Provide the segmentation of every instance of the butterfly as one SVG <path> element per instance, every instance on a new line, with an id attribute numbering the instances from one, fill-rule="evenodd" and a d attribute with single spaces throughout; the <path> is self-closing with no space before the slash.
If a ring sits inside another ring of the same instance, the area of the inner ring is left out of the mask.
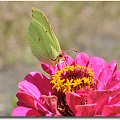
<path id="1" fill-rule="evenodd" d="M 47 18 L 40 10 L 36 8 L 32 8 L 32 15 L 30 23 L 28 27 L 27 36 L 27 40 L 30 47 L 34 56 L 41 62 L 42 62 L 53 65 L 60 63 L 60 61 L 64 60 L 65 53 L 64 55 L 64 53 L 61 49 L 58 41 L 55 35 Z"/>

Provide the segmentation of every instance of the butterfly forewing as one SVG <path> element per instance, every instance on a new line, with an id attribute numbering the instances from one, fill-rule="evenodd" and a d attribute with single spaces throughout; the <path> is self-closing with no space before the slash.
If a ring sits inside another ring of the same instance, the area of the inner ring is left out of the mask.
<path id="1" fill-rule="evenodd" d="M 44 57 L 50 58 L 49 57 L 49 55 L 48 50 L 47 50 L 45 45 L 42 39 L 43 39 L 41 34 L 42 34 L 39 29 L 36 23 L 32 22 L 31 22 L 29 26 L 28 37 L 27 37 L 29 45 L 31 48 L 33 53 L 38 60 L 41 60 L 43 56 Z M 35 35 L 34 33 L 35 31 Z"/>
<path id="2" fill-rule="evenodd" d="M 60 46 L 56 37 L 47 19 L 38 9 L 34 8 L 32 10 L 32 18 L 29 26 L 27 38 L 28 40 L 28 42 L 32 50 L 32 51 L 36 58 L 40 60 L 42 58 L 40 57 L 50 58 L 54 60 L 55 60 L 60 53 L 61 52 L 60 47 Z"/>
<path id="3" fill-rule="evenodd" d="M 41 25 L 45 30 L 50 37 L 51 38 L 51 42 L 52 42 L 54 46 L 57 50 L 58 51 L 60 52 L 60 46 L 58 41 L 53 31 L 49 22 L 47 18 L 41 11 L 36 8 L 33 8 L 32 10 L 32 14 L 33 18 L 34 18 L 38 21 L 39 25 L 40 23 Z"/>

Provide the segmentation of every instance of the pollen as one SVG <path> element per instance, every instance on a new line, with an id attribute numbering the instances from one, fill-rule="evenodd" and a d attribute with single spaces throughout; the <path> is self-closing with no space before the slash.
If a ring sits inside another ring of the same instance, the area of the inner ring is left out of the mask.
<path id="1" fill-rule="evenodd" d="M 67 66 L 56 72 L 56 74 L 53 74 L 51 77 L 51 82 L 53 85 L 52 89 L 54 89 L 61 92 L 65 93 L 67 91 L 71 92 L 75 92 L 80 89 L 85 89 L 93 87 L 94 81 L 94 72 L 88 67 L 78 65 L 74 66 L 73 65 L 71 66 Z"/>

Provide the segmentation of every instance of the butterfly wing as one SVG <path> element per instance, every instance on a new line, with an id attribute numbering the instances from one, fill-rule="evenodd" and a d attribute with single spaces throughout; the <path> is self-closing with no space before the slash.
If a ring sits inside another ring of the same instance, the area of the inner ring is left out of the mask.
<path id="1" fill-rule="evenodd" d="M 45 60 L 45 62 L 49 61 L 48 58 L 50 58 L 54 60 L 58 57 L 61 52 L 60 46 L 58 41 L 50 25 L 50 24 L 47 19 L 43 14 L 43 13 L 36 8 L 32 8 L 32 16 L 31 21 L 29 25 L 27 36 L 28 43 L 31 48 L 34 55 L 38 60 L 43 61 Z"/>

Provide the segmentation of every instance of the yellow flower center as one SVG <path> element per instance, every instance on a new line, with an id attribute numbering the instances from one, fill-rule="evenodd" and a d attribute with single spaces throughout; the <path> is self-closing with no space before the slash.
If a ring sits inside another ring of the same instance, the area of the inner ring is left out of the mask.
<path id="1" fill-rule="evenodd" d="M 75 92 L 76 90 L 83 89 L 91 88 L 92 87 L 94 83 L 93 78 L 94 78 L 94 74 L 92 70 L 90 68 L 83 66 L 78 65 L 74 66 L 73 65 L 71 66 L 67 66 L 58 71 L 57 72 L 57 73 L 52 75 L 51 78 L 51 82 L 53 85 L 52 89 L 56 89 L 58 91 L 65 93 L 67 91 L 71 92 Z"/>

